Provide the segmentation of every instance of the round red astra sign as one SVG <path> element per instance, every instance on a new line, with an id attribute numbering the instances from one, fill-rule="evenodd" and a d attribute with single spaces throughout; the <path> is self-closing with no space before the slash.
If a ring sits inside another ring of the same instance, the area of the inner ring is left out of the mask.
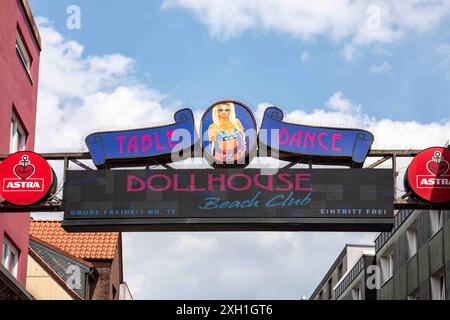
<path id="1" fill-rule="evenodd" d="M 33 152 L 27 151 L 18 152 L 7 157 L 0 165 L 0 194 L 5 200 L 15 205 L 24 206 L 35 204 L 44 198 L 48 194 L 53 182 L 53 172 L 51 167 L 43 157 Z"/>
<path id="2" fill-rule="evenodd" d="M 443 203 L 450 202 L 450 149 L 441 147 L 432 147 L 420 152 L 412 161 L 405 176 L 406 184 L 416 195 L 422 199 L 432 203 Z"/>

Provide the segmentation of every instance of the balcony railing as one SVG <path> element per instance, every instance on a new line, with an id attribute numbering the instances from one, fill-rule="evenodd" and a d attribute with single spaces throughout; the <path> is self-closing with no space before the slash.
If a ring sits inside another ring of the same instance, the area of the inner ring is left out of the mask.
<path id="1" fill-rule="evenodd" d="M 336 301 L 348 287 L 356 278 L 361 272 L 365 270 L 365 264 L 366 258 L 365 260 L 366 255 L 362 255 L 360 259 L 358 261 L 353 267 L 344 277 L 342 280 L 334 290 L 334 294 Z"/>
<path id="2" fill-rule="evenodd" d="M 379 234 L 375 241 L 375 251 L 378 252 L 383 246 L 398 229 L 407 219 L 409 216 L 414 210 L 401 210 L 395 215 L 394 220 L 394 226 L 391 232 L 383 232 Z"/>

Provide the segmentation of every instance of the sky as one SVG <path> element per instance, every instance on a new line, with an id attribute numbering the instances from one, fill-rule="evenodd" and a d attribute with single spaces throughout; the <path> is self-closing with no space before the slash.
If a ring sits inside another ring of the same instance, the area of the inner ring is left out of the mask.
<path id="1" fill-rule="evenodd" d="M 285 110 L 288 120 L 306 124 L 364 128 L 375 134 L 374 148 L 424 148 L 445 143 L 450 137 L 450 0 L 317 1 L 261 0 L 172 0 L 156 1 L 134 0 L 29 0 L 43 39 L 39 87 L 36 149 L 41 152 L 74 151 L 86 150 L 83 140 L 88 134 L 100 130 L 136 128 L 172 121 L 174 112 L 184 107 L 192 108 L 197 120 L 212 103 L 225 99 L 240 100 L 251 108 L 259 122 L 266 106 L 275 105 Z M 124 277 L 136 299 L 299 299 L 310 295 L 346 243 L 373 243 L 375 233 L 287 233 L 152 233 L 124 234 Z M 73 29 L 73 11 L 74 6 L 80 13 L 80 28 Z M 401 177 L 409 163 L 404 160 L 398 170 Z"/>

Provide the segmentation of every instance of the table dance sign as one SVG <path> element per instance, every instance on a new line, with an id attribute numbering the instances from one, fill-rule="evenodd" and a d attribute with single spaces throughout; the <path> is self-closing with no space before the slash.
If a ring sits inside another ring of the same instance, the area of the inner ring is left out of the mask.
<path id="1" fill-rule="evenodd" d="M 135 170 L 67 171 L 64 192 L 64 227 L 70 231 L 254 231 L 284 231 L 307 230 L 342 231 L 386 231 L 393 227 L 393 177 L 391 169 L 280 169 L 275 175 L 262 175 L 260 169 L 183 169 L 179 170 Z"/>
<path id="2" fill-rule="evenodd" d="M 191 156 L 191 150 L 199 140 L 195 126 L 193 114 L 190 109 L 182 109 L 175 114 L 175 123 L 164 126 L 142 129 L 93 133 L 88 136 L 85 140 L 92 157 L 92 159 L 97 168 L 101 169 L 109 167 L 119 167 L 125 165 L 141 164 L 145 162 L 153 161 L 159 163 L 171 162 L 174 155 L 179 155 L 179 160 Z"/>
<path id="3" fill-rule="evenodd" d="M 283 122 L 284 116 L 283 111 L 275 107 L 269 107 L 265 111 L 261 127 L 261 131 L 265 131 L 265 135 L 259 134 L 259 143 L 266 146 L 270 149 L 277 149 L 280 159 L 297 162 L 321 164 L 333 164 L 348 165 L 352 167 L 362 167 L 373 142 L 375 137 L 369 132 L 357 129 L 347 129 L 310 126 L 301 125 Z"/>
<path id="4" fill-rule="evenodd" d="M 374 136 L 366 130 L 321 127 L 301 125 L 285 122 L 283 111 L 275 107 L 269 107 L 265 111 L 261 127 L 258 134 L 255 119 L 250 109 L 240 101 L 227 100 L 213 104 L 203 115 L 200 128 L 201 138 L 198 136 L 192 111 L 188 109 L 179 110 L 175 115 L 175 123 L 159 127 L 121 131 L 99 132 L 87 136 L 86 142 L 94 163 L 100 169 L 175 162 L 198 154 L 193 150 L 198 147 L 212 167 L 221 168 L 242 168 L 247 166 L 258 151 L 260 156 L 270 156 L 291 162 L 332 165 L 342 165 L 358 168 L 362 167 L 374 140 Z"/>

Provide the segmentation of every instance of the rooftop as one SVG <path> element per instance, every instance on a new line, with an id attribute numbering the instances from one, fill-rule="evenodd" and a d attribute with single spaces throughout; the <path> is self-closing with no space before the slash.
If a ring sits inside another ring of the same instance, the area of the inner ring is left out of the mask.
<path id="1" fill-rule="evenodd" d="M 310 298 L 311 299 L 312 299 L 318 294 L 325 284 L 329 279 L 333 272 L 343 260 L 347 254 L 348 249 L 351 248 L 360 248 L 361 250 L 361 254 L 366 254 L 373 253 L 375 252 L 369 251 L 371 252 L 363 250 L 364 249 L 374 250 L 374 245 L 366 244 L 346 244 L 345 246 L 333 263 L 321 281 L 312 294 Z M 349 269 L 353 268 L 353 266 L 347 266 L 348 270 Z"/>
<path id="2" fill-rule="evenodd" d="M 57 221 L 44 221 L 32 220 L 30 228 L 30 236 L 34 237 L 50 245 L 58 248 L 78 258 L 90 260 L 113 260 L 120 238 L 120 233 L 115 232 L 111 233 L 67 233 L 61 226 L 61 222 Z"/>

